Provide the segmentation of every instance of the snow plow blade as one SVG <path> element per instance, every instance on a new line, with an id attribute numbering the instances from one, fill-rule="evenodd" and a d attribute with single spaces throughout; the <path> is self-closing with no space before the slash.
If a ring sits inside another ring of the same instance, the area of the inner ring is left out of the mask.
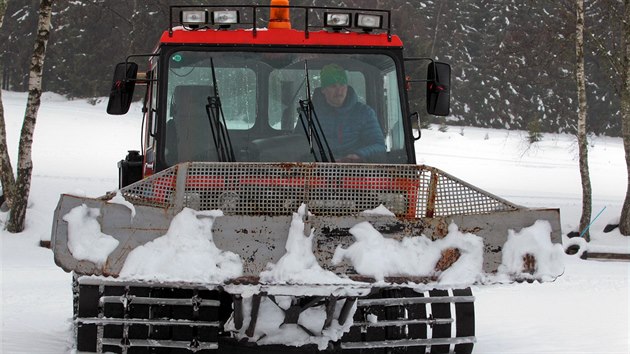
<path id="1" fill-rule="evenodd" d="M 484 242 L 484 272 L 494 272 L 501 263 L 501 250 L 506 241 L 509 230 L 518 230 L 533 225 L 538 219 L 550 222 L 552 243 L 560 243 L 559 209 L 531 209 L 518 206 L 476 188 L 435 168 L 409 165 L 379 165 L 263 164 L 183 163 L 122 189 L 120 193 L 134 207 L 109 201 L 113 195 L 100 198 L 90 198 L 62 195 L 55 212 L 51 240 L 56 262 L 62 269 L 84 275 L 118 276 L 130 251 L 165 234 L 174 216 L 185 207 L 200 210 L 221 209 L 225 214 L 214 222 L 212 237 L 218 248 L 236 253 L 244 260 L 244 275 L 258 275 L 269 262 L 275 263 L 283 254 L 292 213 L 304 202 L 312 214 L 308 222 L 314 230 L 314 252 L 321 266 L 338 273 L 346 273 L 348 264 L 333 266 L 330 261 L 336 248 L 349 246 L 354 240 L 348 229 L 363 221 L 368 221 L 386 237 L 398 239 L 422 234 L 434 240 L 445 236 L 451 223 L 455 223 L 460 230 L 482 237 Z M 97 210 L 94 215 L 103 233 L 117 239 L 118 245 L 101 264 L 75 258 L 69 248 L 69 223 L 64 220 L 71 211 L 82 206 Z M 382 204 L 395 215 L 365 212 Z"/>
<path id="2" fill-rule="evenodd" d="M 551 241 L 560 242 L 559 210 L 552 209 L 531 209 L 520 207 L 483 191 L 437 169 L 428 166 L 296 163 L 182 163 L 100 199 L 63 195 L 56 209 L 52 233 L 52 246 L 56 264 L 75 275 L 74 292 L 78 350 L 93 352 L 144 352 L 178 350 L 203 353 L 359 353 L 382 353 L 393 348 L 435 353 L 471 353 L 474 341 L 474 298 L 468 285 L 441 283 L 437 277 L 450 267 L 456 267 L 460 257 L 458 249 L 445 251 L 426 275 L 388 274 L 381 278 L 364 274 L 348 258 L 338 257 L 339 250 L 348 250 L 357 242 L 354 227 L 369 224 L 384 239 L 402 241 L 424 235 L 428 244 L 448 238 L 453 227 L 482 239 L 483 273 L 493 273 L 502 265 L 502 252 L 511 231 L 527 228 L 541 220 L 548 224 Z M 242 275 L 215 282 L 151 281 L 126 278 L 120 275 L 131 252 L 166 235 L 172 222 L 185 210 L 222 210 L 212 222 L 211 240 L 218 249 L 237 254 L 242 261 Z M 304 283 L 266 281 L 261 275 L 287 255 L 296 215 L 302 217 L 304 237 L 312 244 L 312 253 L 321 269 L 335 273 L 342 282 Z M 93 236 L 94 242 L 81 242 Z"/>

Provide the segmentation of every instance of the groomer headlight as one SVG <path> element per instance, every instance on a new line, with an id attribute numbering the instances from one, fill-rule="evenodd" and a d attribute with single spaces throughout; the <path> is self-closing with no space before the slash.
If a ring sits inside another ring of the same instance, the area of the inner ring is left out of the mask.
<path id="1" fill-rule="evenodd" d="M 342 28 L 346 28 L 351 26 L 351 15 L 347 13 L 325 13 L 325 27 L 329 27 L 335 30 L 341 30 Z"/>
<path id="2" fill-rule="evenodd" d="M 185 10 L 180 13 L 180 20 L 182 25 L 194 28 L 196 28 L 206 24 L 208 21 L 208 15 L 207 11 L 203 10 L 194 10 L 196 11 L 189 10 Z"/>
<path id="3" fill-rule="evenodd" d="M 355 23 L 357 27 L 362 28 L 364 31 L 368 32 L 374 29 L 378 29 L 382 28 L 382 15 L 357 14 Z"/>
<path id="4" fill-rule="evenodd" d="M 238 11 L 234 10 L 227 10 L 225 11 L 213 11 L 213 24 L 218 25 L 223 28 L 226 28 L 233 24 L 239 24 L 239 15 Z"/>

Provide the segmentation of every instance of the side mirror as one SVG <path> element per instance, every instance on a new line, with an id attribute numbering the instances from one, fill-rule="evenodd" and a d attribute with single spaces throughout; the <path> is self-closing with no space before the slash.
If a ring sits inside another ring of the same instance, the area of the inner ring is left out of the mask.
<path id="1" fill-rule="evenodd" d="M 127 113 L 130 107 L 132 101 L 138 70 L 138 64 L 131 62 L 124 62 L 116 65 L 107 108 L 107 113 L 113 115 L 122 115 Z"/>
<path id="2" fill-rule="evenodd" d="M 449 115 L 450 111 L 450 85 L 451 69 L 449 64 L 441 62 L 431 62 L 428 67 L 427 78 L 427 112 L 432 115 L 445 116 Z"/>

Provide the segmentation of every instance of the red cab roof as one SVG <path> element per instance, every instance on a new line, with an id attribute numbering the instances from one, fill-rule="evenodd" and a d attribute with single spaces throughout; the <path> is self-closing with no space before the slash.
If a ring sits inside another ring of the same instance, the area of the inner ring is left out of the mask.
<path id="1" fill-rule="evenodd" d="M 250 45 L 277 45 L 300 46 L 332 46 L 361 47 L 393 47 L 402 48 L 402 42 L 398 36 L 392 35 L 390 39 L 386 33 L 377 34 L 358 32 L 331 32 L 322 30 L 318 31 L 309 31 L 307 37 L 306 32 L 292 29 L 259 29 L 255 31 L 248 29 L 225 30 L 215 29 L 188 30 L 177 26 L 171 34 L 166 30 L 161 37 L 160 44 L 227 44 Z"/>

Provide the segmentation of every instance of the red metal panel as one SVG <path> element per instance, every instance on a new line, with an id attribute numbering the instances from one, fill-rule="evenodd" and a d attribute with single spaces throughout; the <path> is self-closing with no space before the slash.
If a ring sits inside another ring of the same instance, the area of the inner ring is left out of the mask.
<path id="1" fill-rule="evenodd" d="M 160 39 L 160 43 L 167 44 L 173 43 L 182 44 L 240 44 L 263 45 L 288 45 L 311 46 L 371 46 L 394 47 L 402 47 L 402 42 L 398 36 L 393 35 L 390 42 L 386 33 L 376 34 L 362 33 L 358 32 L 340 33 L 321 31 L 309 32 L 307 37 L 304 31 L 285 29 L 260 29 L 256 31 L 239 29 L 226 31 L 213 29 L 197 30 L 185 30 L 177 27 L 171 37 L 166 30 Z"/>

